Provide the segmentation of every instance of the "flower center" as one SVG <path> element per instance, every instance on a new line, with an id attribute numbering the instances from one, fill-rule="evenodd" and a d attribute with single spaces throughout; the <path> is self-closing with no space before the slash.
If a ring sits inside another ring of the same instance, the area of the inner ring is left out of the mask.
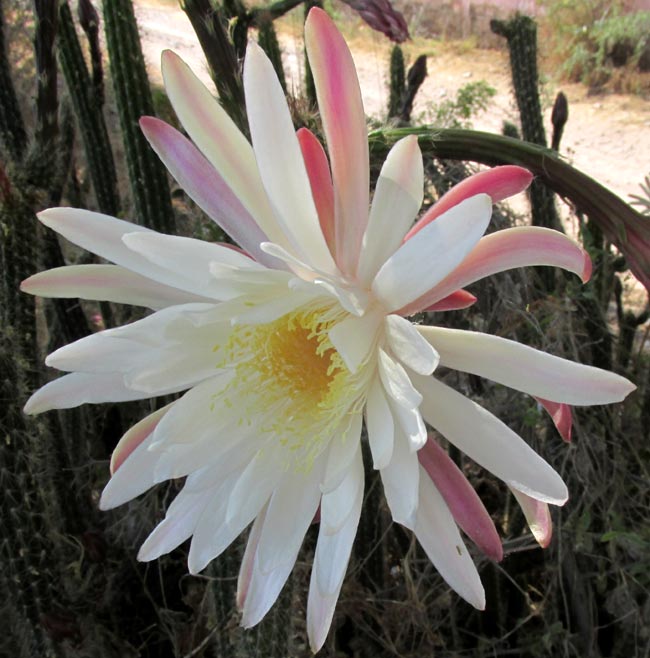
<path id="1" fill-rule="evenodd" d="M 225 407 L 236 410 L 240 425 L 245 422 L 258 433 L 272 437 L 271 443 L 287 451 L 287 464 L 298 469 L 310 469 L 314 459 L 334 436 L 343 431 L 348 415 L 360 409 L 367 377 L 364 369 L 351 373 L 330 341 L 328 331 L 347 315 L 338 306 L 333 307 L 299 309 L 267 324 L 235 326 L 226 345 L 214 347 L 220 358 L 219 368 L 235 369 L 235 375 L 220 398 Z"/>

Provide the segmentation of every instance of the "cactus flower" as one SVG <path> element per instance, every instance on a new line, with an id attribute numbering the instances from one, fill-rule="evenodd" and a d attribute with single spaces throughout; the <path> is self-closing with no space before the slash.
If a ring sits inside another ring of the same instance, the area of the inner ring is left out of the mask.
<path id="1" fill-rule="evenodd" d="M 63 267 L 38 274 L 23 282 L 23 291 L 50 297 L 77 297 L 143 306 L 154 312 L 130 324 L 101 331 L 52 352 L 45 363 L 68 373 L 44 386 L 27 401 L 26 413 L 183 393 L 132 427 L 116 446 L 100 506 L 110 510 L 165 480 L 185 477 L 184 485 L 138 553 L 141 560 L 153 560 L 190 538 L 188 569 L 197 574 L 252 524 L 239 576 L 237 600 L 246 628 L 259 622 L 276 599 L 294 565 L 306 530 L 316 517 L 320 524 L 308 596 L 307 623 L 311 648 L 318 651 L 327 636 L 361 514 L 364 488 L 361 440 L 364 423 L 373 465 L 379 471 L 392 519 L 412 530 L 445 580 L 467 601 L 481 610 L 486 602 L 479 576 L 457 526 L 494 560 L 503 553 L 492 521 L 467 480 L 427 431 L 429 426 L 511 487 L 542 544 L 549 539 L 548 504 L 563 505 L 569 494 L 560 476 L 509 427 L 435 376 L 439 365 L 485 377 L 546 401 L 550 407 L 620 402 L 635 386 L 618 375 L 558 358 L 506 339 L 475 332 L 412 324 L 406 317 L 419 311 L 461 309 L 475 300 L 463 287 L 492 273 L 526 265 L 559 266 L 587 280 L 591 263 L 582 248 L 565 235 L 542 228 L 517 227 L 485 235 L 493 203 L 524 189 L 532 176 L 522 168 L 507 166 L 477 174 L 450 191 L 415 222 L 423 197 L 423 164 L 416 137 L 405 137 L 388 154 L 370 202 L 367 130 L 357 76 L 345 42 L 323 10 L 312 9 L 306 24 L 306 40 L 328 152 L 309 130 L 294 131 L 286 101 L 270 63 L 260 48 L 251 42 L 244 63 L 244 84 L 252 144 L 240 133 L 212 95 L 174 53 L 163 54 L 163 72 L 168 95 L 190 139 L 156 118 L 141 119 L 146 138 L 187 193 L 230 235 L 240 248 L 154 232 L 134 224 L 85 210 L 54 207 L 39 214 L 41 223 L 111 263 Z"/>

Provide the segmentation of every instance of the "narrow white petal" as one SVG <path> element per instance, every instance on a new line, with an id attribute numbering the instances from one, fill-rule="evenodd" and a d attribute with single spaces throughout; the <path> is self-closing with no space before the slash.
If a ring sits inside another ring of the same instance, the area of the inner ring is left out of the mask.
<path id="1" fill-rule="evenodd" d="M 422 156 L 416 136 L 412 135 L 400 140 L 393 146 L 384 163 L 373 196 L 368 224 L 363 239 L 357 275 L 362 284 L 369 285 L 378 271 L 384 263 L 399 247 L 406 233 L 411 226 L 422 204 L 424 185 Z"/>
<path id="2" fill-rule="evenodd" d="M 338 487 L 346 475 L 360 448 L 360 438 L 362 426 L 362 413 L 357 413 L 348 420 L 342 422 L 337 433 L 331 441 L 321 490 L 324 494 Z"/>
<path id="3" fill-rule="evenodd" d="M 477 404 L 432 377 L 413 376 L 413 381 L 424 397 L 420 409 L 425 420 L 472 459 L 511 486 L 544 502 L 561 505 L 568 499 L 568 492 L 565 484 L 555 470 L 524 442 L 520 437 L 497 418 Z"/>
<path id="4" fill-rule="evenodd" d="M 53 298 L 75 298 L 135 305 L 157 310 L 171 305 L 210 301 L 208 297 L 196 295 L 173 287 L 167 286 L 119 266 L 100 264 L 65 266 L 35 274 L 21 283 L 21 290 L 30 294 Z"/>
<path id="5" fill-rule="evenodd" d="M 284 93 L 269 59 L 257 44 L 249 42 L 244 64 L 244 85 L 250 130 L 257 163 L 263 183 L 277 218 L 284 224 L 287 237 L 295 246 L 298 253 L 313 266 L 333 273 L 335 267 L 320 227 L 318 216 L 311 193 L 311 188 L 297 137 L 294 129 Z M 280 153 L 282 158 L 281 167 L 277 159 Z"/>
<path id="6" fill-rule="evenodd" d="M 389 311 L 399 309 L 421 296 L 459 265 L 479 240 L 489 224 L 493 203 L 488 195 L 480 194 L 465 200 L 445 213 L 429 224 L 401 246 L 385 263 L 378 272 L 372 284 L 372 291 Z"/>
<path id="7" fill-rule="evenodd" d="M 307 627 L 311 650 L 315 652 L 321 648 L 327 635 L 333 616 L 335 607 L 345 575 L 357 529 L 362 506 L 364 487 L 364 476 L 362 460 L 360 454 L 348 476 L 355 484 L 346 503 L 348 510 L 345 520 L 336 533 L 332 533 L 327 530 L 339 524 L 340 512 L 332 505 L 325 506 L 325 500 L 329 496 L 324 496 L 321 508 L 321 523 L 310 583 L 307 612 Z"/>
<path id="8" fill-rule="evenodd" d="M 396 428 L 392 458 L 388 465 L 380 471 L 385 495 L 393 520 L 413 530 L 416 520 L 416 514 L 418 506 L 418 497 L 419 465 L 417 454 L 411 450 L 406 437 Z"/>
<path id="9" fill-rule="evenodd" d="M 398 315 L 388 315 L 385 319 L 385 333 L 388 344 L 392 352 L 405 366 L 421 375 L 430 375 L 436 368 L 440 360 L 440 356 L 433 346 L 423 338 L 416 327 L 412 323 Z"/>
<path id="10" fill-rule="evenodd" d="M 222 553 L 253 519 L 251 518 L 246 521 L 239 519 L 232 523 L 226 522 L 226 512 L 229 496 L 233 486 L 239 474 L 235 472 L 226 478 L 206 505 L 196 525 L 193 535 L 188 556 L 188 568 L 191 574 L 196 574 L 203 570 L 208 563 Z"/>
<path id="11" fill-rule="evenodd" d="M 50 382 L 35 392 L 29 399 L 25 405 L 24 412 L 31 415 L 40 413 L 53 409 L 68 409 L 87 403 L 119 402 L 142 399 L 150 396 L 138 391 L 127 388 L 120 373 L 97 374 L 79 373 L 71 373 Z"/>
<path id="12" fill-rule="evenodd" d="M 326 458 L 321 457 L 316 461 L 311 472 L 307 473 L 301 472 L 285 473 L 282 481 L 273 493 L 267 510 L 266 519 L 258 547 L 259 568 L 265 573 L 271 572 L 288 560 L 293 560 L 293 556 L 298 552 L 306 532 L 313 520 L 320 502 L 321 494 L 319 486 Z"/>
<path id="13" fill-rule="evenodd" d="M 176 496 L 167 510 L 164 520 L 159 523 L 142 545 L 137 556 L 138 560 L 147 562 L 156 559 L 162 555 L 170 552 L 190 537 L 194 531 L 200 517 L 209 501 L 213 499 L 217 486 L 197 492 L 188 491 L 184 489 Z"/>
<path id="14" fill-rule="evenodd" d="M 410 447 L 411 451 L 415 452 L 421 449 L 425 444 L 428 437 L 426 428 L 421 413 L 417 407 L 407 407 L 403 405 L 397 404 L 393 401 L 389 400 L 390 407 L 393 414 L 394 424 L 400 428 Z"/>
<path id="15" fill-rule="evenodd" d="M 606 404 L 623 400 L 635 387 L 632 383 L 617 374 L 590 366 L 580 364 L 545 353 L 514 341 L 482 333 L 437 327 L 417 327 L 421 334 L 440 352 L 441 364 L 454 369 L 475 374 L 543 399 L 574 405 Z"/>
<path id="16" fill-rule="evenodd" d="M 237 608 L 241 612 L 245 603 L 252 578 L 256 557 L 257 549 L 266 516 L 266 511 L 268 508 L 268 502 L 257 516 L 252 526 L 247 542 L 238 577 L 236 599 Z"/>
<path id="17" fill-rule="evenodd" d="M 456 592 L 477 609 L 481 610 L 485 609 L 485 594 L 476 568 L 461 537 L 455 522 L 444 500 L 427 474 L 423 471 L 420 480 L 419 502 L 416 522 L 414 530 L 417 538 L 431 561 L 444 579 Z"/>
<path id="18" fill-rule="evenodd" d="M 320 517 L 321 529 L 322 533 L 330 535 L 338 533 L 346 522 L 354 507 L 354 502 L 363 490 L 364 479 L 363 472 L 363 463 L 361 451 L 359 449 L 344 479 L 336 489 L 322 496 Z"/>
<path id="19" fill-rule="evenodd" d="M 407 408 L 417 408 L 422 400 L 422 396 L 413 385 L 408 375 L 402 366 L 394 361 L 388 354 L 381 349 L 378 350 L 378 371 L 385 390 L 390 399 L 394 401 L 398 404 Z"/>
<path id="20" fill-rule="evenodd" d="M 393 415 L 385 396 L 383 388 L 379 379 L 375 377 L 369 387 L 365 411 L 367 431 L 375 470 L 385 468 L 392 457 L 394 437 L 394 426 Z"/>

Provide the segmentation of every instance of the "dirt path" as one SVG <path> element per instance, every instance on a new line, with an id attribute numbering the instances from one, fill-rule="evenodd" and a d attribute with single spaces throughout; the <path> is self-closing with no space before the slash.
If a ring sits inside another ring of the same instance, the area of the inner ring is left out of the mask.
<path id="1" fill-rule="evenodd" d="M 650 170 L 650 102 L 628 95 L 587 96 L 587 88 L 581 85 L 572 84 L 546 89 L 550 100 L 561 87 L 569 99 L 570 116 L 562 143 L 563 154 L 578 167 L 604 184 L 624 198 L 639 191 L 638 185 Z M 514 101 L 510 87 L 507 54 L 493 50 L 460 50 L 449 47 L 444 50 L 425 41 L 408 46 L 407 53 L 411 60 L 423 52 L 429 54 L 428 66 L 429 74 L 418 96 L 415 113 L 426 111 L 427 105 L 454 95 L 458 88 L 470 81 L 485 80 L 498 91 L 489 109 L 475 120 L 475 128 L 499 132 L 503 119 L 515 120 L 516 115 Z M 177 4 L 155 0 L 136 0 L 136 10 L 151 78 L 160 82 L 160 52 L 165 48 L 170 48 L 181 54 L 206 83 L 210 83 L 202 53 L 188 19 Z M 358 69 L 367 114 L 381 118 L 387 103 L 386 76 L 390 45 L 383 37 L 360 25 L 353 33 L 351 46 Z M 280 36 L 287 72 L 296 82 L 302 78 L 302 41 L 286 33 Z M 300 35 L 300 19 L 298 15 L 287 24 L 290 32 Z M 547 111 L 547 129 L 550 133 L 550 107 Z"/>

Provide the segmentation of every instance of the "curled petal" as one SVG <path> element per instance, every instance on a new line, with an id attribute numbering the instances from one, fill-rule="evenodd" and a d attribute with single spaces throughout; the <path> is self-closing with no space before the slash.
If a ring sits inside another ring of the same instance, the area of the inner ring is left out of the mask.
<path id="1" fill-rule="evenodd" d="M 527 170 L 521 167 L 510 165 L 504 165 L 474 174 L 454 186 L 435 203 L 420 219 L 407 234 L 403 240 L 407 241 L 428 224 L 452 207 L 464 200 L 478 194 L 488 194 L 494 203 L 526 190 L 534 176 Z"/>
<path id="2" fill-rule="evenodd" d="M 366 121 L 357 75 L 348 46 L 327 14 L 319 8 L 313 8 L 309 13 L 305 26 L 305 42 L 316 88 L 317 98 L 331 162 L 335 204 L 335 260 L 344 274 L 353 276 L 356 272 L 363 234 L 367 223 L 369 200 L 369 163 Z"/>
<path id="3" fill-rule="evenodd" d="M 158 424 L 174 403 L 171 403 L 147 416 L 129 429 L 122 437 L 113 451 L 110 462 L 110 472 L 112 476 L 135 449 L 146 439 L 152 434 Z"/>
<path id="4" fill-rule="evenodd" d="M 471 306 L 477 301 L 476 296 L 462 289 L 452 293 L 435 303 L 423 309 L 423 311 L 436 312 L 440 312 L 456 310 L 462 310 Z"/>
<path id="5" fill-rule="evenodd" d="M 421 465 L 429 476 L 444 499 L 456 522 L 472 541 L 492 560 L 499 561 L 503 560 L 503 550 L 501 542 L 493 521 L 479 497 L 463 473 L 444 450 L 430 436 L 425 446 L 419 451 L 418 456 Z"/>
<path id="6" fill-rule="evenodd" d="M 577 243 L 558 231 L 539 227 L 516 227 L 499 231 L 483 237 L 456 269 L 416 300 L 405 305 L 398 311 L 400 315 L 410 315 L 434 304 L 453 292 L 478 280 L 499 272 L 520 267 L 543 265 L 559 267 L 575 273 L 585 282 L 589 280 L 591 273 L 591 261 L 587 253 Z M 434 225 L 442 220 L 438 219 Z"/>
<path id="7" fill-rule="evenodd" d="M 552 522 L 549 509 L 548 504 L 524 493 L 510 486 L 511 490 L 522 510 L 533 535 L 542 548 L 548 547 L 552 537 Z"/>
<path id="8" fill-rule="evenodd" d="M 567 404 L 555 402 L 538 397 L 535 397 L 538 403 L 542 405 L 551 417 L 555 425 L 563 440 L 567 442 L 571 442 L 572 432 L 572 413 L 571 406 Z"/>

